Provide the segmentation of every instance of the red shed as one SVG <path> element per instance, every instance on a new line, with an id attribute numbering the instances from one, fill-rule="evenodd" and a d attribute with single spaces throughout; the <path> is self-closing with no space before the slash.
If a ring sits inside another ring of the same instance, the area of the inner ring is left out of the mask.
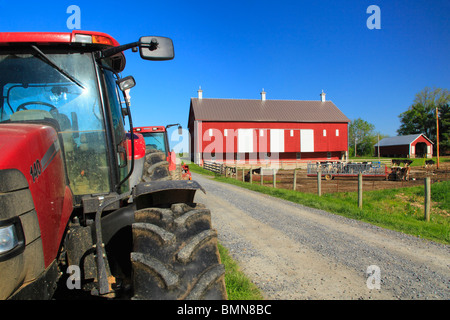
<path id="1" fill-rule="evenodd" d="M 188 126 L 191 138 L 190 144 L 192 161 L 198 164 L 211 160 L 229 163 L 237 162 L 254 164 L 281 161 L 285 163 L 330 160 L 341 160 L 347 157 L 348 149 L 348 125 L 350 121 L 336 106 L 333 102 L 325 100 L 325 93 L 321 93 L 321 100 L 313 101 L 281 100 L 266 100 L 266 94 L 263 90 L 260 100 L 238 99 L 206 99 L 201 96 L 203 91 L 199 90 L 199 97 L 191 99 Z"/>
<path id="2" fill-rule="evenodd" d="M 432 158 L 433 152 L 433 142 L 423 134 L 411 134 L 413 135 L 408 135 L 393 137 L 388 137 L 381 140 L 374 146 L 375 150 L 375 155 L 378 156 L 378 149 L 381 156 L 388 157 L 411 158 L 422 157 Z"/>

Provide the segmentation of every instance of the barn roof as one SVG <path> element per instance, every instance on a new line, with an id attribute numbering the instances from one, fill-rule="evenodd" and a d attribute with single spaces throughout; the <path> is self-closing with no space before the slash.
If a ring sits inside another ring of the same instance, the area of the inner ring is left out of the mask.
<path id="1" fill-rule="evenodd" d="M 406 145 L 408 145 L 415 141 L 415 140 L 421 136 L 422 136 L 431 143 L 433 144 L 433 142 L 424 135 L 419 133 L 420 134 L 402 135 L 404 136 L 388 137 L 383 139 L 379 141 L 379 145 L 380 147 L 385 146 Z M 378 143 L 374 145 L 376 146 L 374 147 L 378 147 Z"/>
<path id="2" fill-rule="evenodd" d="M 261 100 L 239 99 L 215 99 L 205 98 L 201 99 L 195 98 L 191 98 L 191 108 L 190 113 L 191 120 L 211 121 L 250 122 L 351 122 L 336 106 L 332 101 L 308 101 L 286 100 Z"/>

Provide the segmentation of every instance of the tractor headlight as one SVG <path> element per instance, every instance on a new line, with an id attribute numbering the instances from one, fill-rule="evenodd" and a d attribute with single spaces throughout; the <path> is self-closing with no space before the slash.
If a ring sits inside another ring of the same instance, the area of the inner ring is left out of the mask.
<path id="1" fill-rule="evenodd" d="M 10 258 L 22 252 L 24 248 L 24 237 L 21 223 L 18 217 L 5 221 L 0 221 L 0 261 Z"/>
<path id="2" fill-rule="evenodd" d="M 14 225 L 10 225 L 10 226 L 0 228 L 0 254 L 5 253 L 11 250 L 17 246 L 19 241 L 17 237 Z"/>

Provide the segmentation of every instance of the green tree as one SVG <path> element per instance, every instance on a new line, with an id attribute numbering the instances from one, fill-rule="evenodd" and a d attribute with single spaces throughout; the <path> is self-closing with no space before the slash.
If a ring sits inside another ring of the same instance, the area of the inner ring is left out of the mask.
<path id="1" fill-rule="evenodd" d="M 349 139 L 350 149 L 349 147 L 350 154 L 355 156 L 360 155 L 373 155 L 373 146 L 376 142 L 377 138 L 377 135 L 374 131 L 376 127 L 372 124 L 360 118 L 358 118 L 351 121 L 349 127 Z"/>
<path id="2" fill-rule="evenodd" d="M 439 137 L 440 153 L 444 154 L 450 151 L 450 105 L 446 104 L 438 108 L 439 112 Z"/>
<path id="3" fill-rule="evenodd" d="M 450 112 L 449 108 L 450 100 L 450 93 L 448 89 L 436 88 L 433 89 L 426 87 L 416 95 L 412 105 L 404 112 L 399 115 L 401 124 L 399 129 L 397 131 L 399 135 L 404 135 L 422 133 L 435 142 L 435 148 L 436 146 L 436 109 L 438 110 L 440 150 L 443 152 L 446 150 L 450 150 L 449 138 L 450 122 Z"/>

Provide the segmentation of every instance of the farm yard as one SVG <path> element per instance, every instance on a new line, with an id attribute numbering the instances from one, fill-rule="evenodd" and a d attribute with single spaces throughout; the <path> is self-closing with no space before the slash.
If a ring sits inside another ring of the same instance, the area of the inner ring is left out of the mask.
<path id="1" fill-rule="evenodd" d="M 392 181 L 381 178 L 364 177 L 362 181 L 363 187 L 358 191 L 358 177 L 336 177 L 327 181 L 323 176 L 320 180 L 320 194 L 317 186 L 319 181 L 316 177 L 308 177 L 306 168 L 298 168 L 296 171 L 295 192 L 293 187 L 294 181 L 294 169 L 290 168 L 275 170 L 275 181 L 271 169 L 265 167 L 262 171 L 263 175 L 258 174 L 259 168 L 253 169 L 254 174 L 249 175 L 250 168 L 228 167 L 227 176 L 209 171 L 218 169 L 219 164 L 204 164 L 203 168 L 193 165 L 189 168 L 194 172 L 214 176 L 214 180 L 231 184 L 271 196 L 283 199 L 309 207 L 327 211 L 350 218 L 372 223 L 378 226 L 448 244 L 450 240 L 449 226 L 450 208 L 448 200 L 450 193 L 450 158 L 446 157 L 441 162 L 438 169 L 433 165 L 426 167 L 421 165 L 422 159 L 416 159 L 410 168 L 410 174 L 407 180 Z M 237 170 L 237 175 L 232 172 Z"/>
<path id="2" fill-rule="evenodd" d="M 308 176 L 308 170 L 305 166 L 296 169 L 290 168 L 274 170 L 267 168 L 249 167 L 233 167 L 228 166 L 223 172 L 229 177 L 235 178 L 237 180 L 249 182 L 266 186 L 274 186 L 278 188 L 294 190 L 294 169 L 295 171 L 295 190 L 310 193 L 317 193 L 317 175 Z M 450 162 L 441 162 L 438 170 L 435 164 L 426 166 L 415 166 L 409 167 L 408 177 L 404 179 L 392 180 L 386 178 L 386 175 L 374 176 L 363 176 L 363 191 L 397 188 L 419 186 L 423 186 L 425 177 L 431 177 L 431 182 L 445 181 L 450 179 Z M 349 192 L 354 192 L 358 190 L 358 180 L 357 176 L 341 176 L 327 177 L 323 176 L 321 180 L 321 193 Z M 391 170 L 391 165 L 385 165 L 389 174 Z M 204 166 L 208 169 L 208 164 Z M 251 177 L 250 170 L 252 171 Z"/>

